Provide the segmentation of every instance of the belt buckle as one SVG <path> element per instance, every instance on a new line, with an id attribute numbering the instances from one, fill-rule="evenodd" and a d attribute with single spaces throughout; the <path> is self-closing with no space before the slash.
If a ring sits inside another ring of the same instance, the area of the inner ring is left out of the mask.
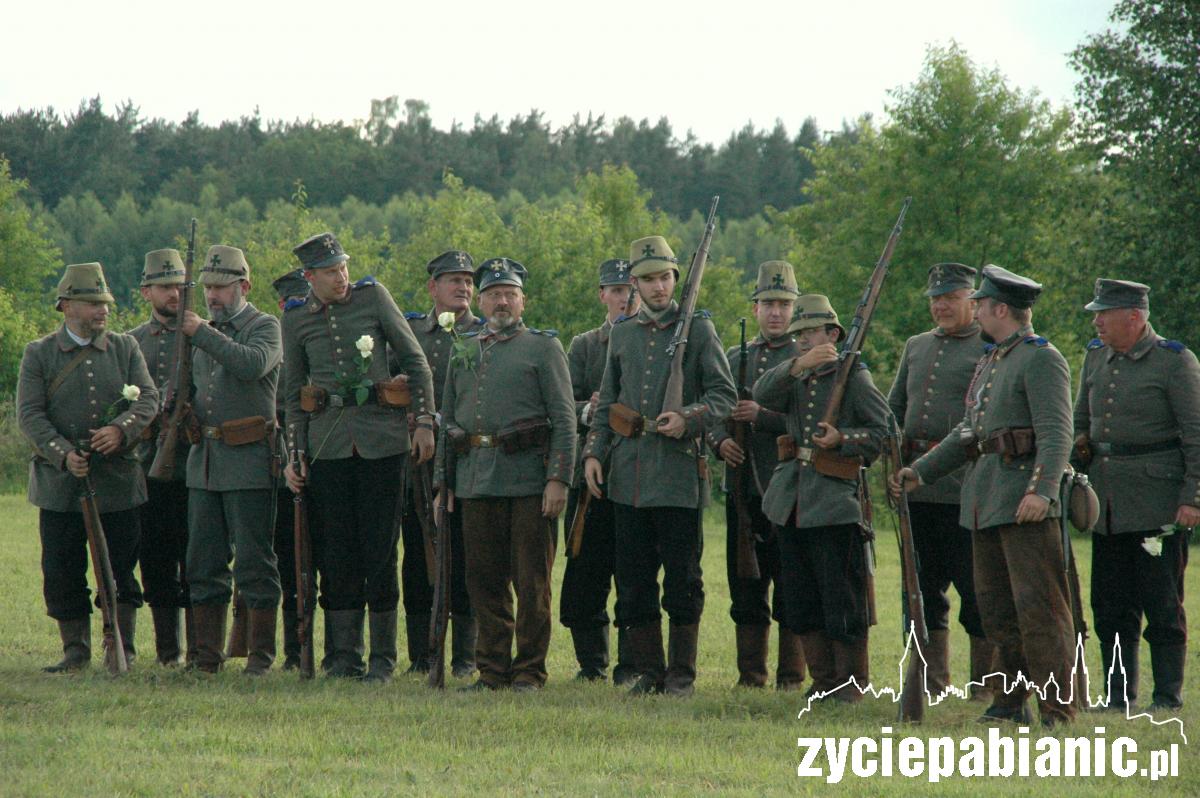
<path id="1" fill-rule="evenodd" d="M 796 452 L 796 459 L 800 460 L 803 462 L 810 463 L 812 462 L 814 450 L 810 447 L 797 447 Z"/>
<path id="2" fill-rule="evenodd" d="M 202 427 L 202 433 L 205 438 L 216 440 L 220 440 L 221 436 L 219 427 L 211 426 Z"/>
<path id="3" fill-rule="evenodd" d="M 480 448 L 492 448 L 493 444 L 493 436 L 489 434 L 483 434 L 478 436 L 478 444 Z"/>
<path id="4" fill-rule="evenodd" d="M 344 406 L 344 402 L 343 397 L 339 394 L 330 393 L 328 399 L 329 407 L 340 408 Z"/>
<path id="5" fill-rule="evenodd" d="M 1094 453 L 1103 456 L 1111 456 L 1113 449 L 1112 444 L 1108 442 L 1093 442 L 1091 445 Z"/>

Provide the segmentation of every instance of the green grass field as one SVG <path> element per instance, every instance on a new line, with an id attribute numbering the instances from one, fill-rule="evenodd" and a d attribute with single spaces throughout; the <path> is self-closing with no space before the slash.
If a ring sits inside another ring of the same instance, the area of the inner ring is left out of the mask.
<path id="1" fill-rule="evenodd" d="M 798 737 L 879 737 L 882 726 L 894 726 L 895 704 L 869 698 L 857 707 L 821 706 L 797 720 L 804 701 L 799 694 L 735 689 L 733 622 L 729 621 L 720 523 L 710 522 L 704 560 L 707 594 L 696 697 L 686 700 L 627 697 L 609 685 L 576 685 L 569 633 L 556 624 L 550 655 L 550 681 L 543 692 L 530 695 L 435 693 L 416 677 L 401 677 L 384 688 L 319 679 L 306 683 L 278 670 L 256 681 L 240 676 L 240 665 L 213 678 L 155 666 L 149 613 L 142 612 L 136 640 L 142 656 L 127 678 L 110 679 L 96 658 L 90 671 L 69 677 L 41 674 L 40 667 L 57 660 L 60 651 L 55 624 L 45 616 L 41 597 L 36 513 L 21 496 L 0 497 L 0 787 L 0 795 L 205 796 L 249 795 L 540 794 L 562 795 L 822 793 L 832 789 L 850 795 L 930 794 L 967 795 L 1114 795 L 1157 791 L 1185 795 L 1200 794 L 1200 764 L 1193 752 L 1200 738 L 1200 662 L 1191 657 L 1183 723 L 1194 745 L 1184 745 L 1178 727 L 1091 713 L 1056 736 L 1091 734 L 1092 726 L 1104 725 L 1110 740 L 1123 734 L 1136 739 L 1140 751 L 1180 743 L 1180 778 L 1152 783 L 1141 778 L 957 778 L 931 785 L 924 779 L 848 777 L 839 785 L 797 776 Z M 871 674 L 877 684 L 898 685 L 900 647 L 897 555 L 890 532 L 880 533 L 877 590 L 880 625 L 872 629 Z M 982 705 L 953 699 L 928 711 L 925 725 L 895 733 L 959 738 L 987 732 L 973 721 Z M 954 678 L 966 682 L 966 639 L 961 629 L 953 629 Z M 1191 617 L 1200 617 L 1194 567 L 1188 585 Z M 1085 582 L 1090 555 L 1086 540 L 1075 543 Z M 1150 694 L 1148 656 L 1143 645 L 1143 696 Z M 1099 673 L 1099 655 L 1093 641 L 1088 650 L 1089 669 Z M 564 568 L 561 555 L 555 569 L 557 589 Z"/>

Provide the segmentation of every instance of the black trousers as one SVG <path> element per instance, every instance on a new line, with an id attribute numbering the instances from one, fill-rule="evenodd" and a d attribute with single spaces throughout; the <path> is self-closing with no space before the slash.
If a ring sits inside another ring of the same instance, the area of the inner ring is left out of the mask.
<path id="1" fill-rule="evenodd" d="M 756 539 L 755 549 L 760 575 L 760 579 L 745 579 L 737 576 L 738 553 L 738 527 L 736 503 L 732 495 L 728 494 L 725 501 L 727 526 L 726 545 L 727 575 L 731 601 L 730 616 L 737 625 L 769 625 L 772 620 L 782 621 L 782 603 L 779 590 L 780 568 L 779 542 L 771 523 L 761 511 L 761 497 L 750 495 L 747 500 L 752 529 Z M 774 596 L 770 596 L 772 581 L 776 586 Z"/>
<path id="2" fill-rule="evenodd" d="M 91 605 L 87 574 L 91 564 L 82 512 L 60 512 L 41 509 L 39 513 L 39 530 L 42 547 L 43 594 L 49 617 L 61 621 L 83 618 L 91 613 Z M 143 601 L 142 592 L 134 573 L 140 533 L 140 507 L 128 510 L 104 513 L 100 516 L 106 540 L 119 602 L 141 607 Z"/>
<path id="3" fill-rule="evenodd" d="M 614 520 L 616 528 L 617 626 L 624 628 L 637 627 L 659 622 L 661 618 L 658 578 L 659 568 L 663 570 L 661 609 L 666 611 L 672 623 L 687 625 L 698 623 L 705 605 L 701 567 L 702 535 L 700 524 L 700 511 L 694 508 L 674 507 L 637 508 L 614 502 Z"/>
<path id="4" fill-rule="evenodd" d="M 972 533 L 959 525 L 959 505 L 924 503 L 909 503 L 913 535 L 919 566 L 920 585 L 927 628 L 931 630 L 945 630 L 949 628 L 949 588 L 952 584 L 960 597 L 958 621 L 970 636 L 985 637 L 976 597 L 974 575 Z"/>
<path id="5" fill-rule="evenodd" d="M 320 577 L 320 605 L 327 610 L 354 610 L 369 607 L 371 612 L 390 612 L 397 608 L 399 601 L 395 513 L 400 487 L 403 454 L 371 460 L 354 455 L 348 458 L 316 461 L 310 464 L 309 492 L 315 517 L 310 519 L 314 561 Z"/>
<path id="6" fill-rule="evenodd" d="M 401 523 L 401 534 L 403 542 L 403 552 L 401 562 L 401 582 L 403 590 L 403 603 L 405 615 L 426 615 L 432 613 L 433 597 L 433 586 L 430 582 L 426 561 L 424 534 L 411 495 L 405 503 L 405 510 Z M 457 501 L 455 510 L 446 517 L 451 536 L 451 566 L 450 595 L 451 613 L 457 615 L 470 615 L 472 611 L 470 600 L 466 585 L 462 513 Z"/>
<path id="7" fill-rule="evenodd" d="M 1175 533 L 1162 539 L 1161 556 L 1151 556 L 1140 546 L 1145 537 L 1160 534 L 1160 529 L 1143 532 L 1115 534 L 1093 534 L 1091 603 L 1096 631 L 1104 655 L 1108 658 L 1118 633 L 1127 657 L 1141 634 L 1150 645 L 1172 646 L 1187 643 L 1187 630 L 1184 603 L 1184 576 L 1188 558 L 1188 534 Z M 1147 620 L 1144 634 L 1141 628 L 1143 614 Z"/>
<path id="8" fill-rule="evenodd" d="M 188 534 L 187 502 L 188 492 L 185 480 L 163 481 L 147 479 L 148 501 L 140 509 L 141 535 L 139 547 L 139 561 L 146 603 L 155 608 L 185 608 L 191 606 L 186 575 L 186 558 Z"/>
<path id="9" fill-rule="evenodd" d="M 565 627 L 583 629 L 607 626 L 609 622 L 608 599 L 616 572 L 616 539 L 613 503 L 607 500 L 591 498 L 584 521 L 583 539 L 578 556 L 567 558 L 560 600 L 560 620 Z M 580 497 L 580 489 L 570 491 L 564 525 L 570 526 Z"/>
<path id="10" fill-rule="evenodd" d="M 783 592 L 784 624 L 795 634 L 823 631 L 831 639 L 847 643 L 857 641 L 866 635 L 869 623 L 867 600 L 867 569 L 861 529 L 856 523 L 830 526 L 801 528 L 786 526 L 779 530 L 781 577 L 779 588 Z"/>

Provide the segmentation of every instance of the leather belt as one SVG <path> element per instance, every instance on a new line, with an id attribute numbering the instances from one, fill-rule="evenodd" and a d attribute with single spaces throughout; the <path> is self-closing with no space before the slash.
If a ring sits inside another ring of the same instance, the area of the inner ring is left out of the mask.
<path id="1" fill-rule="evenodd" d="M 222 440 L 223 436 L 221 426 L 200 426 L 200 433 L 202 437 L 213 440 Z M 272 421 L 265 424 L 265 430 L 266 436 L 270 436 L 275 429 L 275 425 Z"/>
<path id="2" fill-rule="evenodd" d="M 499 445 L 500 442 L 495 434 L 474 434 L 469 436 L 469 445 L 473 448 L 493 448 Z"/>
<path id="3" fill-rule="evenodd" d="M 330 392 L 326 400 L 328 408 L 340 408 L 348 405 L 353 406 L 357 406 L 353 399 L 349 400 L 344 399 L 340 394 Z M 372 386 L 368 389 L 368 394 L 362 405 L 377 403 L 376 387 Z"/>
<path id="4" fill-rule="evenodd" d="M 1135 456 L 1177 450 L 1181 445 L 1180 439 L 1173 439 L 1147 444 L 1121 444 L 1105 442 L 1091 442 L 1090 445 L 1093 455 L 1106 456 Z"/>

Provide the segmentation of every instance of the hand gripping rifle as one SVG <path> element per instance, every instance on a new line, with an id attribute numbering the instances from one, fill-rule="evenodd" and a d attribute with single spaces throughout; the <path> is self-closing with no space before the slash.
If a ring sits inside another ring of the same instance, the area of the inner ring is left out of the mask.
<path id="1" fill-rule="evenodd" d="M 928 645 L 928 632 L 924 617 L 924 607 L 919 578 L 919 564 L 914 542 L 907 496 L 903 492 L 892 503 L 897 516 L 896 533 L 900 551 L 902 608 L 902 643 L 906 646 L 910 632 L 914 635 L 917 646 L 909 651 L 909 661 L 901 693 L 900 721 L 922 722 L 924 716 L 926 684 L 922 656 Z M 887 440 L 885 467 L 891 474 L 898 473 L 904 466 L 901 454 L 901 436 L 894 416 L 889 416 L 889 434 Z"/>
<path id="2" fill-rule="evenodd" d="M 300 644 L 300 659 L 299 674 L 302 679 L 312 679 L 315 674 L 313 631 L 315 604 L 314 586 L 312 582 L 312 548 L 306 495 L 303 488 L 293 495 L 294 509 L 293 533 L 294 537 L 294 563 L 296 582 L 297 637 Z M 293 451 L 291 457 L 293 469 L 299 475 L 301 466 L 299 451 Z"/>
<path id="3" fill-rule="evenodd" d="M 109 671 L 114 675 L 126 673 L 128 669 L 121 631 L 117 621 L 117 591 L 106 540 L 97 503 L 96 494 L 90 474 L 82 476 L 83 490 L 79 498 L 93 567 L 103 624 L 104 644 L 106 651 L 105 661 Z"/>
<path id="4" fill-rule="evenodd" d="M 428 685 L 433 688 L 445 689 L 445 640 L 450 617 L 451 567 L 451 533 L 447 506 L 437 507 L 435 541 L 436 571 L 433 583 L 433 604 L 429 632 L 429 665 Z M 444 425 L 439 425 L 439 444 L 449 465 L 452 456 Z M 447 495 L 453 483 L 452 468 L 446 467 L 442 496 Z"/>
<path id="5" fill-rule="evenodd" d="M 761 578 L 757 557 L 754 532 L 749 506 L 752 481 L 754 477 L 753 468 L 752 434 L 749 421 L 732 421 L 732 438 L 744 455 L 743 464 L 731 468 L 731 497 L 734 502 L 737 522 L 736 543 L 736 570 L 738 578 L 756 580 Z M 739 321 L 740 330 L 739 361 L 737 380 L 737 392 L 739 401 L 753 398 L 746 383 L 749 354 L 746 336 L 746 319 L 742 317 Z"/>
<path id="6" fill-rule="evenodd" d="M 192 353 L 191 340 L 178 329 L 185 312 L 191 309 L 191 295 L 194 284 L 192 279 L 197 225 L 197 220 L 192 218 L 185 262 L 184 282 L 180 288 L 179 307 L 176 319 L 175 368 L 163 401 L 164 416 L 155 457 L 147 474 L 149 478 L 161 481 L 170 481 L 174 475 L 177 447 L 180 434 L 185 430 L 191 413 L 190 396 Z"/>

